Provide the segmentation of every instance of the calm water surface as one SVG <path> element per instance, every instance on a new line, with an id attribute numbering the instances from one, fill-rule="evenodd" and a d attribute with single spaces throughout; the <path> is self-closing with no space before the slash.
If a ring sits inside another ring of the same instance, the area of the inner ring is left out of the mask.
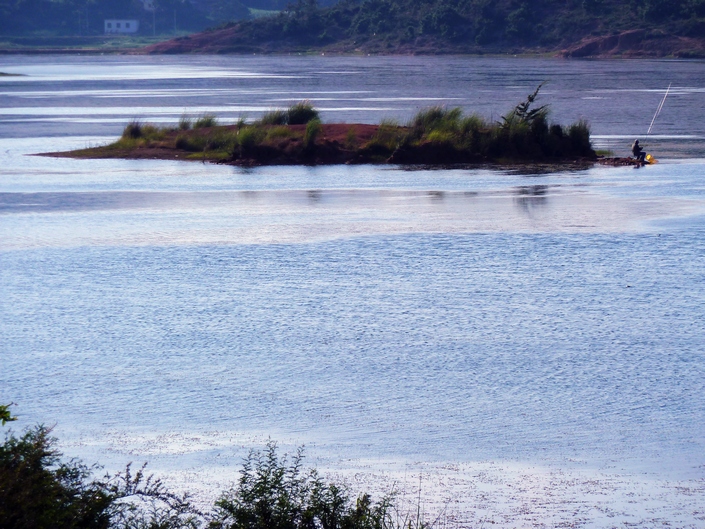
<path id="1" fill-rule="evenodd" d="M 511 527 L 555 526 L 569 522 L 583 526 L 702 527 L 705 483 L 705 63 L 678 61 L 576 61 L 460 58 L 188 57 L 4 57 L 0 71 L 27 75 L 0 80 L 0 401 L 17 403 L 20 427 L 39 422 L 54 424 L 66 452 L 116 469 L 129 460 L 145 461 L 179 486 L 208 493 L 234 479 L 242 453 L 272 437 L 287 447 L 305 443 L 314 462 L 357 486 L 381 488 L 424 478 L 429 505 L 442 505 L 462 527 L 488 520 Z M 647 146 L 663 163 L 640 170 L 600 168 L 571 171 L 475 169 L 408 170 L 396 167 L 300 167 L 246 169 L 169 161 L 82 161 L 26 156 L 108 141 L 132 118 L 173 124 L 181 115 L 214 112 L 226 123 L 307 97 L 320 107 L 326 120 L 375 123 L 382 117 L 408 119 L 420 106 L 454 104 L 497 118 L 548 78 L 543 95 L 558 122 L 589 118 L 598 144 L 625 156 L 633 137 L 643 137 L 666 86 L 674 86 Z"/>

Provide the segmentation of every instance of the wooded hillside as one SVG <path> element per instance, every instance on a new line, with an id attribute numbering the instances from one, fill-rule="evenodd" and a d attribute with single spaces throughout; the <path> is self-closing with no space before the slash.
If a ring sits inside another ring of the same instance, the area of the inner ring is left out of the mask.
<path id="1" fill-rule="evenodd" d="M 324 50 L 348 52 L 389 53 L 423 53 L 552 51 L 585 45 L 590 38 L 612 37 L 613 41 L 592 44 L 592 50 L 602 54 L 604 46 L 651 55 L 701 56 L 702 39 L 705 34 L 705 0 L 379 0 L 344 0 L 329 8 L 320 8 L 314 0 L 300 0 L 276 16 L 240 23 L 234 23 L 202 35 L 152 48 L 153 52 L 182 52 L 195 51 L 228 52 Z M 616 36 L 625 32 L 631 32 L 620 41 Z"/>
<path id="2" fill-rule="evenodd" d="M 571 56 L 614 55 L 705 57 L 705 0 L 343 0 L 329 7 L 321 7 L 336 0 L 302 0 L 289 4 L 284 0 L 147 0 L 155 9 L 154 13 L 145 8 L 144 0 L 0 0 L 0 36 L 98 35 L 103 33 L 103 20 L 109 18 L 140 19 L 140 34 L 169 34 L 213 28 L 204 33 L 152 46 L 148 51 L 156 53 L 210 52 L 214 53 L 320 51 L 370 53 L 508 53 L 564 51 Z"/>

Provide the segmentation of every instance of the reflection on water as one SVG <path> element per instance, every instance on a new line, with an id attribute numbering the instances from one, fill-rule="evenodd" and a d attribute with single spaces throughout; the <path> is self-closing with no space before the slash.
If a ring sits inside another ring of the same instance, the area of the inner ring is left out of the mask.
<path id="1" fill-rule="evenodd" d="M 320 202 L 322 198 L 322 192 L 319 190 L 310 190 L 308 191 L 307 192 L 307 196 L 310 203 L 314 204 Z"/>
<path id="2" fill-rule="evenodd" d="M 656 200 L 606 195 L 587 191 L 584 185 L 562 185 L 518 186 L 502 189 L 471 192 L 356 189 L 333 189 L 237 191 L 112 191 L 88 192 L 0 193 L 0 250 L 50 246 L 117 245 L 149 245 L 285 243 L 319 241 L 364 234 L 507 232 L 625 232 L 651 231 L 650 221 L 705 212 L 705 199 L 675 197 Z"/>
<path id="3" fill-rule="evenodd" d="M 515 188 L 515 192 L 518 196 L 515 198 L 515 202 L 522 208 L 528 212 L 530 210 L 534 207 L 538 207 L 547 205 L 549 186 L 545 185 L 532 185 L 530 186 L 522 186 Z"/>

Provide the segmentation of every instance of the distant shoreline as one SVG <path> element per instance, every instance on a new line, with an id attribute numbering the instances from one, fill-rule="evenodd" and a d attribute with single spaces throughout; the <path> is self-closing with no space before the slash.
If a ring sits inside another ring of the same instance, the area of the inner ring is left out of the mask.
<path id="1" fill-rule="evenodd" d="M 705 59 L 705 38 L 681 37 L 673 35 L 661 35 L 657 38 L 642 30 L 631 30 L 616 34 L 590 37 L 562 46 L 527 46 L 462 44 L 441 42 L 411 43 L 381 46 L 374 40 L 364 43 L 357 43 L 348 39 L 325 45 L 309 45 L 283 40 L 249 39 L 239 33 L 238 24 L 177 37 L 167 37 L 157 42 L 125 42 L 126 46 L 112 45 L 104 47 L 97 45 L 87 45 L 86 38 L 66 37 L 61 44 L 16 45 L 0 47 L 0 55 L 231 55 L 235 56 L 256 55 L 284 56 L 291 55 L 370 56 L 446 56 L 453 55 L 473 57 L 513 56 L 530 58 L 543 57 L 609 59 Z M 93 43 L 100 43 L 103 39 L 99 37 L 91 39 Z M 75 39 L 76 45 L 70 44 Z"/>

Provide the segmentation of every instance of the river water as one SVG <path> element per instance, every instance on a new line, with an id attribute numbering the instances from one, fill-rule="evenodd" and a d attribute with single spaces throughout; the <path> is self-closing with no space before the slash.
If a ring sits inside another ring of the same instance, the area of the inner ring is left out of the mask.
<path id="1" fill-rule="evenodd" d="M 420 484 L 424 511 L 463 528 L 493 522 L 502 527 L 703 527 L 705 517 L 705 63 L 689 61 L 571 61 L 548 59 L 429 57 L 32 57 L 0 57 L 0 71 L 24 75 L 0 80 L 0 402 L 14 402 L 20 428 L 40 422 L 54 425 L 64 453 L 117 470 L 129 461 L 146 462 L 174 488 L 193 490 L 204 503 L 235 479 L 242 455 L 272 438 L 286 451 L 305 443 L 310 462 L 355 490 L 396 488 L 414 498 Z M 646 144 L 661 162 L 652 167 L 548 171 L 544 168 L 417 169 L 367 166 L 242 168 L 157 160 L 68 160 L 27 155 L 99 144 L 117 136 L 130 118 L 165 124 L 211 111 L 226 123 L 304 98 L 315 102 L 325 121 L 376 122 L 385 117 L 406 120 L 420 107 L 443 103 L 497 118 L 547 79 L 539 101 L 551 104 L 552 118 L 561 123 L 589 119 L 597 146 L 625 156 L 634 137 L 643 138 L 669 82 L 672 90 Z"/>

